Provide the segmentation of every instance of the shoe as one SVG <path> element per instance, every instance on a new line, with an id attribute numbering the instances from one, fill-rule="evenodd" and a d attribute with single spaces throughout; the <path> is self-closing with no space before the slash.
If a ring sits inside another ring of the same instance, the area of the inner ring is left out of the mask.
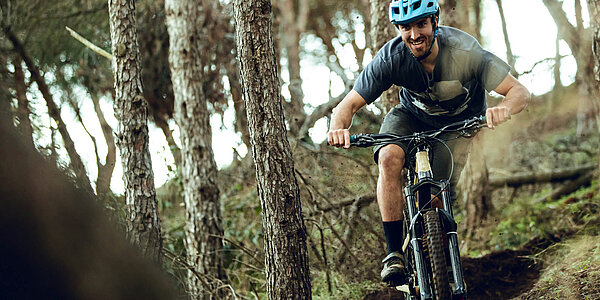
<path id="1" fill-rule="evenodd" d="M 398 252 L 391 252 L 387 257 L 382 260 L 383 266 L 381 273 L 381 277 L 382 281 L 387 283 L 391 286 L 395 286 L 402 285 L 408 282 L 405 270 L 404 263 L 404 257 L 402 253 Z"/>

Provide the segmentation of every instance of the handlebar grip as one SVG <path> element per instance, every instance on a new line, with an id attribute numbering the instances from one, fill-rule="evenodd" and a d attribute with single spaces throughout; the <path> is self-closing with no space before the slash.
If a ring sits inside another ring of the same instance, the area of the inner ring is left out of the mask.
<path id="1" fill-rule="evenodd" d="M 353 143 L 357 141 L 358 139 L 358 135 L 354 134 L 356 135 L 351 135 L 350 138 L 350 143 Z"/>
<path id="2" fill-rule="evenodd" d="M 487 124 L 487 117 L 484 115 L 483 115 L 478 118 L 481 125 L 482 124 Z"/>

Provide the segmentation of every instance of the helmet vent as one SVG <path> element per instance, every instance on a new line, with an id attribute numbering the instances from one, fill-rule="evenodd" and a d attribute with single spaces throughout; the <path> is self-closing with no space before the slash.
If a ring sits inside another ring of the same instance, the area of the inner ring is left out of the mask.
<path id="1" fill-rule="evenodd" d="M 404 15 L 407 15 L 408 11 L 408 7 L 403 7 Z"/>
<path id="2" fill-rule="evenodd" d="M 418 1 L 414 3 L 413 6 L 413 10 L 418 10 L 416 9 L 420 8 L 421 4 L 421 1 Z"/>
<path id="3" fill-rule="evenodd" d="M 433 2 L 429 2 L 427 6 L 427 7 L 431 7 L 435 4 Z"/>
<path id="4" fill-rule="evenodd" d="M 393 7 L 392 10 L 393 14 L 394 14 L 398 15 L 400 12 L 400 11 L 398 7 Z"/>

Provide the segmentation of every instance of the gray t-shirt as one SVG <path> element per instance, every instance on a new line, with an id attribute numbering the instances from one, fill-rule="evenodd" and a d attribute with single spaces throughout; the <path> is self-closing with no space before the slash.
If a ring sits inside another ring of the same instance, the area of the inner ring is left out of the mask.
<path id="1" fill-rule="evenodd" d="M 361 73 L 355 82 L 354 89 L 370 104 L 394 84 L 403 88 L 400 93 L 401 106 L 422 121 L 435 127 L 462 120 L 484 113 L 486 108 L 486 90 L 490 91 L 496 88 L 508 74 L 510 67 L 498 57 L 482 48 L 475 38 L 460 30 L 451 27 L 439 26 L 438 39 L 439 51 L 434 70 L 432 75 L 427 73 L 421 63 L 414 58 L 400 37 L 394 38 L 383 46 L 374 58 Z"/>

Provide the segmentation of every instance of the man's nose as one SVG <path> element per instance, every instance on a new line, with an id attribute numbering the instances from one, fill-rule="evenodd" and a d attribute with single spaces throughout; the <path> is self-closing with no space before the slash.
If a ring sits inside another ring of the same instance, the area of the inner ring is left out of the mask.
<path id="1" fill-rule="evenodd" d="M 418 35 L 418 31 L 416 29 L 412 28 L 411 27 L 410 34 L 411 39 L 415 40 L 416 38 L 417 40 Z"/>

